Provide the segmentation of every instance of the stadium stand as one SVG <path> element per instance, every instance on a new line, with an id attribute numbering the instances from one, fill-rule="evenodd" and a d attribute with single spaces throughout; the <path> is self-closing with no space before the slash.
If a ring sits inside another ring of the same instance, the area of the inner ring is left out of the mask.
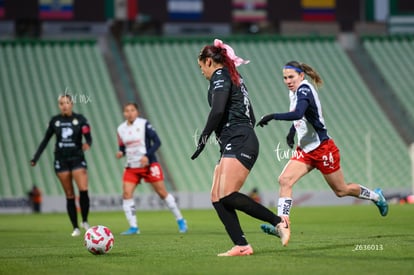
<path id="1" fill-rule="evenodd" d="M 288 111 L 288 96 L 281 77 L 281 67 L 288 61 L 293 59 L 310 64 L 319 71 L 325 81 L 325 85 L 320 92 L 329 131 L 342 151 L 342 165 L 347 180 L 364 184 L 372 188 L 378 185 L 388 188 L 403 187 L 410 188 L 410 162 L 406 146 L 372 96 L 350 60 L 343 50 L 332 37 L 324 38 L 289 38 L 285 39 L 260 37 L 248 38 L 243 37 L 228 40 L 240 56 L 251 60 L 250 64 L 239 68 L 246 81 L 257 117 L 270 112 L 279 112 Z M 163 141 L 161 153 L 167 164 L 178 190 L 195 191 L 209 191 L 214 162 L 219 158 L 216 146 L 208 146 L 207 151 L 195 161 L 188 159 L 195 148 L 196 135 L 202 130 L 209 109 L 206 100 L 208 84 L 201 74 L 196 61 L 200 49 L 212 39 L 184 39 L 179 40 L 165 39 L 129 39 L 124 41 L 124 49 L 135 79 L 143 106 L 147 115 L 156 127 Z M 246 190 L 259 186 L 261 190 L 277 190 L 277 178 L 291 153 L 285 144 L 285 136 L 289 127 L 288 122 L 273 122 L 269 127 L 256 130 L 261 143 L 260 157 L 245 186 Z M 314 172 L 298 185 L 296 190 L 324 190 L 328 188 L 319 173 Z"/>
<path id="2" fill-rule="evenodd" d="M 122 114 L 99 49 L 95 41 L 27 41 L 23 42 L 9 41 L 2 41 L 0 45 L 0 88 L 2 96 L 0 103 L 0 116 L 3 129 L 1 141 L 2 153 L 0 157 L 2 169 L 0 192 L 1 197 L 15 197 L 24 196 L 33 184 L 37 184 L 44 194 L 50 196 L 63 194 L 62 189 L 54 173 L 53 166 L 53 157 L 54 137 L 50 142 L 40 159 L 37 166 L 33 168 L 29 166 L 29 161 L 42 139 L 51 116 L 59 112 L 57 102 L 58 95 L 67 92 L 73 96 L 75 104 L 74 111 L 84 114 L 88 119 L 92 127 L 93 145 L 91 151 L 86 153 L 89 168 L 90 190 L 91 194 L 121 194 L 122 162 L 115 158 L 115 153 L 117 149 L 116 132 L 116 127 L 122 120 Z"/>
<path id="3" fill-rule="evenodd" d="M 414 111 L 412 107 L 414 104 L 414 97 L 412 94 L 412 88 L 414 84 L 411 67 L 414 62 L 414 37 L 409 35 L 403 36 L 374 37 L 366 37 L 363 41 L 363 45 L 370 57 L 377 66 L 382 75 L 383 79 L 388 83 L 392 90 L 411 120 L 414 120 Z"/>

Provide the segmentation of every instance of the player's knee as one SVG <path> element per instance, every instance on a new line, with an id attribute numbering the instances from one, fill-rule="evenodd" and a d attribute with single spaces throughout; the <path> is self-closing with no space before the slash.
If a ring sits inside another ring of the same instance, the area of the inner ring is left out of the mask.
<path id="1" fill-rule="evenodd" d="M 288 176 L 281 175 L 280 177 L 279 175 L 278 181 L 280 186 L 283 187 L 291 187 L 293 184 L 292 178 Z"/>
<path id="2" fill-rule="evenodd" d="M 219 196 L 215 194 L 211 194 L 210 197 L 211 202 L 216 202 L 220 200 Z"/>

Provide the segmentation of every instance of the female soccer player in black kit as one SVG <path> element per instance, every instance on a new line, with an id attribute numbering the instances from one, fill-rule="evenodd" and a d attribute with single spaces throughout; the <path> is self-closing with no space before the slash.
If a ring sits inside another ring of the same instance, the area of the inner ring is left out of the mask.
<path id="1" fill-rule="evenodd" d="M 283 234 L 289 225 L 283 220 L 268 209 L 247 196 L 239 192 L 255 162 L 258 156 L 259 148 L 259 143 L 254 131 L 255 118 L 246 87 L 236 68 L 240 64 L 248 63 L 235 55 L 231 47 L 216 39 L 213 45 L 206 45 L 201 51 L 198 57 L 198 63 L 203 74 L 210 83 L 208 94 L 208 101 L 211 108 L 206 124 L 199 139 L 197 149 L 191 158 L 195 159 L 203 150 L 210 135 L 214 131 L 219 144 L 221 157 L 215 168 L 211 193 L 211 201 L 217 213 L 234 245 L 229 251 L 217 255 L 220 256 L 240 256 L 253 254 L 253 249 L 248 243 L 241 228 L 236 211 L 240 210 L 253 217 L 263 221 L 267 221 L 278 229 L 281 238 L 289 238 Z"/>
<path id="2" fill-rule="evenodd" d="M 90 127 L 85 117 L 72 111 L 73 106 L 73 102 L 70 95 L 65 94 L 59 97 L 58 102 L 61 113 L 53 117 L 50 121 L 44 137 L 31 161 L 31 165 L 35 166 L 42 153 L 46 147 L 51 137 L 55 134 L 56 138 L 55 149 L 54 153 L 55 157 L 54 163 L 55 171 L 63 187 L 67 202 L 67 212 L 73 227 L 72 236 L 76 237 L 80 235 L 76 208 L 75 203 L 75 195 L 72 180 L 76 182 L 79 192 L 82 221 L 81 225 L 86 231 L 89 227 L 88 223 L 89 203 L 88 186 L 87 165 L 84 156 L 84 151 L 89 150 L 92 143 L 92 139 L 90 131 Z M 82 137 L 85 137 L 86 143 L 82 144 Z"/>

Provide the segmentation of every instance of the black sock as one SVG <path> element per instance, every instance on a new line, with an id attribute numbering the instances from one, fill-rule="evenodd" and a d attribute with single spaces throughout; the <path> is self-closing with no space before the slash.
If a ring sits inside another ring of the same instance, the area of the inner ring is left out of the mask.
<path id="1" fill-rule="evenodd" d="M 281 218 L 275 214 L 267 208 L 260 204 L 256 202 L 252 199 L 246 195 L 238 192 L 234 192 L 220 200 L 226 207 L 232 206 L 235 209 L 242 211 L 251 216 L 255 218 L 269 223 L 275 226 L 281 222 Z"/>
<path id="2" fill-rule="evenodd" d="M 88 220 L 88 216 L 90 204 L 89 195 L 88 197 L 88 192 L 87 190 L 85 191 L 80 191 L 80 202 L 79 200 L 81 211 L 82 221 L 85 222 L 89 221 Z"/>
<path id="3" fill-rule="evenodd" d="M 220 219 L 224 225 L 227 232 L 231 239 L 235 245 L 246 245 L 248 244 L 240 225 L 237 215 L 234 209 L 229 208 L 231 209 L 226 208 L 220 201 L 218 202 L 213 202 L 213 205 Z"/>
<path id="4" fill-rule="evenodd" d="M 73 198 L 71 199 L 67 198 L 67 212 L 71 222 L 73 226 L 73 228 L 78 228 L 77 214 L 76 210 L 75 199 Z"/>

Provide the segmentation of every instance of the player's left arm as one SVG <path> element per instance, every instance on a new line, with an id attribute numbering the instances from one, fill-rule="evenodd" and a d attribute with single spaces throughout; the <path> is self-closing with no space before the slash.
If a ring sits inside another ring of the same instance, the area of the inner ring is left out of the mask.
<path id="1" fill-rule="evenodd" d="M 84 151 L 89 150 L 92 144 L 92 141 L 91 128 L 86 118 L 82 116 L 82 122 L 81 131 L 83 136 L 84 136 L 86 143 L 82 145 L 83 152 Z"/>
<path id="2" fill-rule="evenodd" d="M 263 127 L 263 126 L 268 124 L 269 121 L 273 120 L 277 120 L 292 121 L 301 119 L 304 115 L 311 101 L 310 96 L 311 98 L 311 90 L 307 87 L 306 86 L 303 90 L 301 86 L 297 92 L 297 102 L 294 110 L 289 112 L 283 113 L 274 113 L 263 116 L 257 125 Z"/>
<path id="3" fill-rule="evenodd" d="M 146 156 L 150 156 L 154 154 L 158 150 L 161 145 L 161 141 L 157 133 L 151 124 L 147 121 L 145 126 L 146 128 L 146 134 L 145 132 L 146 137 L 146 141 L 150 141 L 148 142 L 146 142 L 147 150 Z"/>

